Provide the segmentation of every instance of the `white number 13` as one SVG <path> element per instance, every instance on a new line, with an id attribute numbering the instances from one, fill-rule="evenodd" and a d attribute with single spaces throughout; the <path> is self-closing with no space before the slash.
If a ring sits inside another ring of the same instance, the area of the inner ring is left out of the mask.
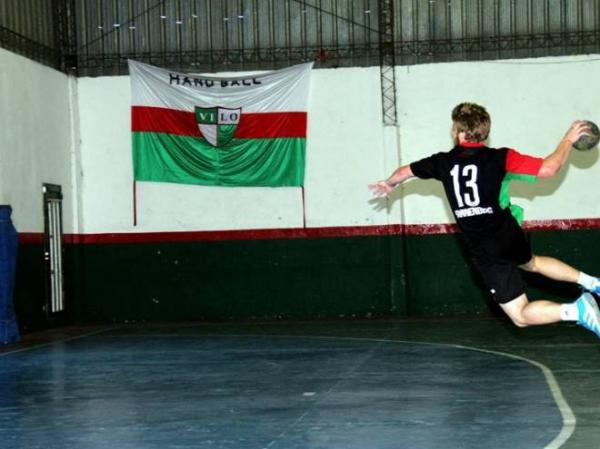
<path id="1" fill-rule="evenodd" d="M 454 191 L 459 208 L 465 207 L 465 204 L 470 207 L 478 206 L 480 203 L 477 181 L 478 171 L 476 165 L 467 165 L 462 168 L 462 179 L 459 173 L 460 167 L 459 165 L 455 165 L 450 172 L 451 176 L 452 174 Z M 464 181 L 464 186 L 465 192 L 461 193 L 462 187 L 461 179 Z"/>

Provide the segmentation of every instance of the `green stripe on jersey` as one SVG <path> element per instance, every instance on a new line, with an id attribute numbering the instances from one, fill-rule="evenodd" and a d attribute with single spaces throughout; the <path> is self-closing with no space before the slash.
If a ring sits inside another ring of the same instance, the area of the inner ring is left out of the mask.
<path id="1" fill-rule="evenodd" d="M 511 204 L 509 188 L 510 188 L 510 183 L 515 180 L 523 181 L 532 183 L 537 181 L 537 177 L 534 175 L 529 175 L 507 172 L 502 182 L 499 197 L 499 204 L 502 209 L 510 208 L 511 213 L 520 226 L 522 224 L 524 215 L 523 212 L 523 208 L 517 205 Z"/>

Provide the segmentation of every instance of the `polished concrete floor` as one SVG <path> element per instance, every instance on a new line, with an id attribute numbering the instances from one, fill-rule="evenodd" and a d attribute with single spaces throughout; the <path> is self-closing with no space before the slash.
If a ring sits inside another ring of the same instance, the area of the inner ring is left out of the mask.
<path id="1" fill-rule="evenodd" d="M 178 448 L 285 449 L 472 448 L 513 449 L 600 448 L 600 343 L 592 334 L 570 324 L 519 330 L 500 320 L 373 320 L 365 321 L 152 325 L 133 325 L 102 328 L 68 328 L 27 335 L 20 345 L 0 348 L 0 447 L 29 449 Z"/>

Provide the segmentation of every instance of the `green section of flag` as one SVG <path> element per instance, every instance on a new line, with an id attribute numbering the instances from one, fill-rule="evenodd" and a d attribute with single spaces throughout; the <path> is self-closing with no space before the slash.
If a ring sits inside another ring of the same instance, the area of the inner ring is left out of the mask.
<path id="1" fill-rule="evenodd" d="M 306 138 L 250 139 L 234 139 L 224 146 L 216 148 L 198 137 L 146 132 L 132 132 L 134 177 L 136 181 L 168 182 L 218 186 L 302 186 L 304 182 L 305 152 Z"/>
<path id="2" fill-rule="evenodd" d="M 512 215 L 521 226 L 524 217 L 523 208 L 510 202 L 510 194 L 509 190 L 511 181 L 518 180 L 532 183 L 537 180 L 537 177 L 533 175 L 520 174 L 508 172 L 505 177 L 501 185 L 499 200 L 499 204 L 502 209 L 509 207 Z"/>
<path id="3" fill-rule="evenodd" d="M 237 128 L 237 124 L 235 125 L 219 125 L 217 128 L 217 146 L 222 147 L 228 143 L 232 139 Z"/>

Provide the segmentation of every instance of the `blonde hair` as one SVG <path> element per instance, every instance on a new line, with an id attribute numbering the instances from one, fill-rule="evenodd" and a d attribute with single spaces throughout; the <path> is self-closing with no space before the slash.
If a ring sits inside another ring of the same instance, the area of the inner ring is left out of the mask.
<path id="1" fill-rule="evenodd" d="M 486 140 L 489 134 L 491 126 L 491 119 L 485 108 L 477 104 L 465 102 L 456 106 L 452 112 L 452 119 L 454 128 L 457 134 L 463 132 L 465 133 L 465 140 L 473 142 L 482 142 Z"/>

